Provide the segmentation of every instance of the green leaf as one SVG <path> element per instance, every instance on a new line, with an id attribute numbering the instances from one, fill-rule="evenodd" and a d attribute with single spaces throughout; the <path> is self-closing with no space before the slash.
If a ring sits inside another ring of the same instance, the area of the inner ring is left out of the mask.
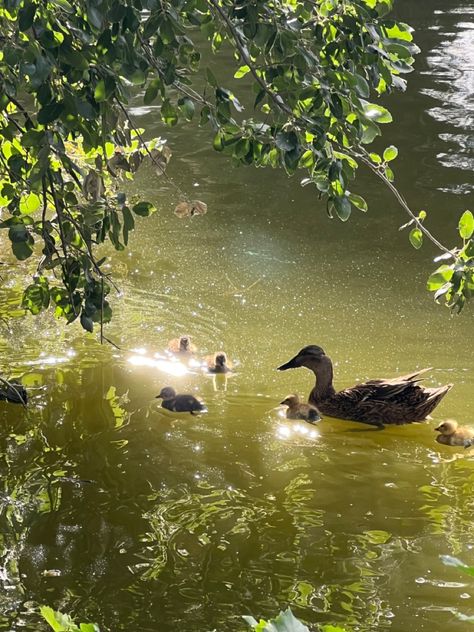
<path id="1" fill-rule="evenodd" d="M 460 236 L 464 239 L 470 239 L 474 232 L 474 217 L 472 213 L 467 209 L 460 218 L 458 227 Z"/>
<path id="2" fill-rule="evenodd" d="M 290 608 L 280 612 L 278 616 L 268 622 L 262 620 L 258 622 L 252 617 L 243 617 L 246 622 L 257 632 L 310 632 L 307 626 L 306 626 L 294 616 Z"/>
<path id="3" fill-rule="evenodd" d="M 147 217 L 157 210 L 154 205 L 149 202 L 142 201 L 136 204 L 132 207 L 132 211 L 136 214 L 143 217 Z"/>
<path id="4" fill-rule="evenodd" d="M 436 291 L 447 282 L 451 280 L 454 271 L 451 266 L 445 265 L 441 265 L 435 272 L 431 274 L 427 282 L 427 289 L 430 291 Z"/>
<path id="5" fill-rule="evenodd" d="M 410 242 L 415 249 L 417 249 L 421 248 L 423 241 L 423 235 L 422 231 L 418 228 L 414 228 L 410 231 L 409 236 L 409 238 Z"/>
<path id="6" fill-rule="evenodd" d="M 64 104 L 60 102 L 54 101 L 46 105 L 41 108 L 38 113 L 38 122 L 43 125 L 47 124 L 55 120 L 59 117 L 62 112 L 64 108 Z"/>
<path id="7" fill-rule="evenodd" d="M 93 320 L 82 311 L 81 313 L 80 320 L 81 325 L 83 329 L 91 333 L 93 333 Z"/>
<path id="8" fill-rule="evenodd" d="M 97 84 L 94 91 L 94 98 L 96 102 L 100 102 L 105 101 L 106 97 L 105 88 L 105 84 L 104 80 L 100 80 Z"/>
<path id="9" fill-rule="evenodd" d="M 392 116 L 388 110 L 382 106 L 370 103 L 364 104 L 364 113 L 367 118 L 368 119 L 377 123 L 382 124 L 389 123 L 393 120 Z"/>
<path id="10" fill-rule="evenodd" d="M 332 202 L 333 202 L 336 213 L 340 220 L 344 222 L 348 220 L 351 214 L 351 204 L 349 198 L 345 196 L 337 197 L 333 198 Z"/>
<path id="11" fill-rule="evenodd" d="M 63 628 L 61 624 L 57 621 L 56 616 L 56 612 L 52 608 L 45 606 L 40 606 L 40 612 L 42 616 L 54 631 L 55 632 L 63 632 Z"/>
<path id="12" fill-rule="evenodd" d="M 287 132 L 281 131 L 277 133 L 275 140 L 276 144 L 278 148 L 284 151 L 291 151 L 295 149 L 298 145 L 298 138 L 295 132 Z"/>
<path id="13" fill-rule="evenodd" d="M 183 97 L 178 100 L 178 105 L 185 118 L 189 121 L 193 118 L 195 110 L 195 106 L 192 99 L 188 97 Z"/>
<path id="14" fill-rule="evenodd" d="M 148 86 L 144 96 L 144 104 L 147 105 L 151 104 L 157 96 L 161 86 L 161 80 L 156 78 L 151 80 Z"/>
<path id="15" fill-rule="evenodd" d="M 385 162 L 389 162 L 393 160 L 397 157 L 398 153 L 398 149 L 395 146 L 391 145 L 384 150 L 383 154 L 383 158 Z"/>
<path id="16" fill-rule="evenodd" d="M 170 103 L 169 99 L 165 99 L 162 104 L 161 109 L 161 117 L 164 122 L 168 125 L 172 126 L 176 125 L 178 121 L 177 111 Z"/>
<path id="17" fill-rule="evenodd" d="M 382 159 L 379 154 L 373 152 L 369 154 L 369 156 L 372 162 L 376 164 L 380 164 L 382 161 Z"/>
<path id="18" fill-rule="evenodd" d="M 250 70 L 249 66 L 245 65 L 244 65 L 240 67 L 239 68 L 234 74 L 234 78 L 236 78 L 238 79 L 243 77 L 250 72 Z"/>
<path id="19" fill-rule="evenodd" d="M 352 193 L 348 193 L 348 196 L 351 203 L 360 210 L 364 212 L 368 211 L 368 207 L 367 203 L 364 198 L 358 195 Z"/>
<path id="20" fill-rule="evenodd" d="M 217 80 L 211 70 L 207 67 L 206 68 L 206 77 L 208 82 L 211 86 L 216 87 L 218 86 Z"/>
<path id="21" fill-rule="evenodd" d="M 31 2 L 24 4 L 24 6 L 18 11 L 18 26 L 20 31 L 24 32 L 28 30 L 32 26 L 37 8 L 37 5 Z"/>
<path id="22" fill-rule="evenodd" d="M 34 193 L 31 193 L 27 195 L 22 197 L 19 205 L 20 213 L 25 214 L 29 214 L 33 213 L 40 207 L 41 203 L 39 196 Z"/>

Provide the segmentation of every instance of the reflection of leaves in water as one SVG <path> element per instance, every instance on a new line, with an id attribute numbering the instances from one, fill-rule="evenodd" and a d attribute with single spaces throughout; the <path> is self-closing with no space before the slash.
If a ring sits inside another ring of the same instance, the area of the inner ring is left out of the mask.
<path id="1" fill-rule="evenodd" d="M 34 577 L 44 577 L 44 565 L 55 561 L 49 559 L 62 536 L 62 530 L 70 528 L 61 513 L 65 500 L 67 508 L 73 495 L 78 501 L 86 489 L 95 488 L 87 475 L 93 473 L 90 458 L 95 458 L 96 472 L 101 470 L 100 458 L 110 459 L 111 453 L 120 447 L 113 434 L 124 422 L 127 413 L 121 406 L 125 398 L 117 396 L 113 386 L 108 390 L 97 380 L 94 371 L 79 371 L 55 367 L 54 369 L 28 374 L 24 378 L 27 384 L 48 384 L 48 388 L 35 395 L 27 417 L 20 418 L 12 413 L 10 408 L 1 409 L 4 432 L 0 440 L 0 522 L 3 526 L 0 535 L 0 575 L 5 585 L 9 586 L 8 600 L 1 604 L 4 615 L 15 609 L 25 593 L 24 580 L 20 574 L 21 567 L 31 583 Z M 69 548 L 61 547 L 62 567 L 70 572 L 72 564 L 71 558 L 83 543 L 80 538 L 72 538 Z M 92 398 L 97 402 L 98 396 L 103 403 L 93 414 L 93 422 L 87 425 L 91 416 L 87 411 Z M 114 446 L 105 450 L 99 446 Z"/>
<path id="2" fill-rule="evenodd" d="M 472 515 L 474 508 L 474 461 L 464 459 L 445 464 L 434 471 L 431 484 L 420 487 L 424 502 L 419 509 L 428 516 L 433 534 L 442 535 L 446 538 L 450 545 L 452 553 L 457 554 L 463 550 L 463 542 L 466 536 L 472 535 Z"/>
<path id="3" fill-rule="evenodd" d="M 228 547 L 232 538 L 249 536 L 252 531 L 251 525 L 264 525 L 266 515 L 274 510 L 270 503 L 262 500 L 247 505 L 248 499 L 246 495 L 234 489 L 207 489 L 203 483 L 199 492 L 193 493 L 183 486 L 168 493 L 169 498 L 160 501 L 156 509 L 146 515 L 152 529 L 146 538 L 153 551 L 153 559 L 149 561 L 149 567 L 143 578 L 150 579 L 157 578 L 168 562 L 173 563 L 173 558 L 183 556 L 185 542 L 199 555 L 199 549 L 210 547 L 225 551 Z"/>

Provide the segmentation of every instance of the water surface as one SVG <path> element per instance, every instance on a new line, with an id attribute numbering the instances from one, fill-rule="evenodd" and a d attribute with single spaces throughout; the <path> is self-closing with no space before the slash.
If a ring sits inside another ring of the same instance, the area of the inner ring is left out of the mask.
<path id="1" fill-rule="evenodd" d="M 455 612 L 474 614 L 474 583 L 439 561 L 440 554 L 456 555 L 474 566 L 473 508 L 474 460 L 434 443 L 433 425 L 448 416 L 470 423 L 474 414 L 472 308 L 453 319 L 424 290 L 435 252 L 429 245 L 415 252 L 398 228 L 407 218 L 370 175 L 361 175 L 357 188 L 370 202 L 369 214 L 355 214 L 346 225 L 328 219 L 314 192 L 279 172 L 238 168 L 208 147 L 209 132 L 189 125 L 179 130 L 162 129 L 156 108 L 141 108 L 137 98 L 132 115 L 153 133 L 167 136 L 174 155 L 168 171 L 175 184 L 208 203 L 208 215 L 186 222 L 173 216 L 177 190 L 150 170 L 141 172 L 136 186 L 156 203 L 160 211 L 138 225 L 127 254 L 114 256 L 112 268 L 123 295 L 114 299 L 115 317 L 106 334 L 121 348 L 102 347 L 76 326 L 63 327 L 47 315 L 0 322 L 1 372 L 21 377 L 32 393 L 30 410 L 1 405 L 1 441 L 0 630 L 40 630 L 35 607 L 45 603 L 101 625 L 102 630 L 182 631 L 243 630 L 240 614 L 269 616 L 288 604 L 308 623 L 336 623 L 361 632 L 408 629 L 435 632 L 467 629 Z M 474 4 L 466 1 L 412 3 L 399 0 L 396 14 L 417 27 L 417 42 L 423 49 L 406 93 L 387 99 L 396 123 L 386 129 L 384 143 L 398 145 L 397 182 L 414 209 L 426 208 L 432 229 L 454 245 L 459 214 L 472 203 L 473 115 L 472 107 Z M 326 419 L 315 428 L 282 419 L 275 407 L 288 392 L 309 393 L 313 377 L 305 370 L 276 373 L 275 369 L 301 347 L 310 343 L 322 345 L 335 362 L 336 386 L 342 388 L 371 377 L 388 377 L 433 365 L 428 384 L 456 384 L 429 423 L 374 431 L 349 422 Z M 178 370 L 176 363 L 162 362 L 168 339 L 188 332 L 203 355 L 224 348 L 237 366 L 229 380 L 214 380 L 196 368 Z M 200 394 L 210 408 L 207 417 L 178 418 L 159 409 L 154 397 L 165 384 Z M 10 273 L 0 296 L 1 312 L 18 304 L 19 274 Z"/>

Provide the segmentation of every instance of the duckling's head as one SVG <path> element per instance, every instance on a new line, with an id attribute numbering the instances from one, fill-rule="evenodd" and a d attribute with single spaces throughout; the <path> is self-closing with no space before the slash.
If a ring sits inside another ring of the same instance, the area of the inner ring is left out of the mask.
<path id="1" fill-rule="evenodd" d="M 458 428 L 458 423 L 454 420 L 447 420 L 441 424 L 437 427 L 436 426 L 435 431 L 437 431 L 444 435 L 451 435 L 455 433 Z"/>
<path id="2" fill-rule="evenodd" d="M 316 345 L 309 345 L 300 350 L 290 361 L 278 367 L 278 370 L 283 371 L 289 369 L 296 368 L 304 366 L 310 368 L 320 363 L 322 358 L 326 357 L 324 350 L 320 347 Z"/>
<path id="3" fill-rule="evenodd" d="M 164 400 L 171 399 L 175 397 L 176 395 L 176 391 L 171 387 L 164 387 L 156 397 L 156 398 L 160 398 Z"/>
<path id="4" fill-rule="evenodd" d="M 179 350 L 182 352 L 186 352 L 190 350 L 190 348 L 191 340 L 189 336 L 185 335 L 186 336 L 181 336 L 179 339 Z"/>
<path id="5" fill-rule="evenodd" d="M 300 400 L 299 395 L 295 394 L 290 394 L 279 404 L 284 405 L 291 407 L 292 407 L 299 404 Z"/>
<path id="6" fill-rule="evenodd" d="M 219 352 L 217 353 L 216 353 L 214 358 L 215 364 L 216 366 L 225 367 L 225 366 L 227 362 L 227 357 L 225 353 L 226 352 Z"/>

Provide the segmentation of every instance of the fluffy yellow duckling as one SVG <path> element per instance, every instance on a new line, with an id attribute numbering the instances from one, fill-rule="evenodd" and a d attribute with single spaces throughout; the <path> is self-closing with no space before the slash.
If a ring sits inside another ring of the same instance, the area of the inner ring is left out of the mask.
<path id="1" fill-rule="evenodd" d="M 232 369 L 232 364 L 228 361 L 226 353 L 222 351 L 220 351 L 211 356 L 208 356 L 206 359 L 208 368 L 208 372 L 215 374 L 222 374 L 230 372 Z"/>
<path id="2" fill-rule="evenodd" d="M 460 446 L 466 448 L 471 447 L 474 443 L 474 430 L 465 426 L 459 426 L 455 420 L 447 420 L 434 429 L 441 433 L 436 438 L 437 442 L 444 445 L 455 446 Z"/>
<path id="3" fill-rule="evenodd" d="M 180 337 L 170 340 L 168 344 L 168 350 L 173 353 L 185 355 L 192 355 L 196 353 L 197 349 L 195 345 L 191 343 L 191 339 L 189 335 L 184 335 Z"/>
<path id="4" fill-rule="evenodd" d="M 164 387 L 156 397 L 156 398 L 164 400 L 162 402 L 162 407 L 173 412 L 189 412 L 193 415 L 199 413 L 208 412 L 204 404 L 192 395 L 188 394 L 177 394 L 175 390 L 171 387 Z"/>
<path id="5" fill-rule="evenodd" d="M 296 394 L 290 394 L 280 403 L 287 406 L 286 415 L 286 419 L 298 419 L 308 421 L 309 423 L 313 423 L 321 419 L 321 417 L 317 408 L 309 404 L 301 402 L 299 396 Z"/>

